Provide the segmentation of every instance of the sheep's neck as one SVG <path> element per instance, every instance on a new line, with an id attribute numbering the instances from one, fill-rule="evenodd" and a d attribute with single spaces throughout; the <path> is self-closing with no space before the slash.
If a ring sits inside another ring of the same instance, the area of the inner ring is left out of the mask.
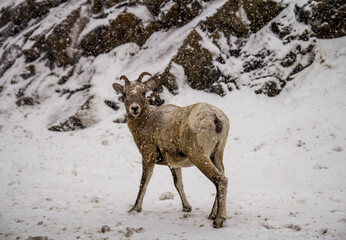
<path id="1" fill-rule="evenodd" d="M 128 126 L 132 133 L 134 134 L 141 130 L 141 129 L 145 128 L 150 120 L 149 121 L 150 113 L 150 108 L 144 108 L 142 113 L 141 114 L 141 115 L 136 118 L 130 117 L 132 116 L 127 115 L 127 120 Z"/>

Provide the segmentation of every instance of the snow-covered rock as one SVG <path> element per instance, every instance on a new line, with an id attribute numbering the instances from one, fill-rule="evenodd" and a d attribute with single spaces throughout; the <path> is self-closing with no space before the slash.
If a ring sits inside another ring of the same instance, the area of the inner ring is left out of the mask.
<path id="1" fill-rule="evenodd" d="M 27 0 L 19 2 L 3 1 L 0 19 L 0 95 L 8 104 L 1 109 L 17 106 L 37 106 L 51 98 L 51 103 L 48 107 L 52 114 L 47 117 L 46 127 L 51 130 L 66 131 L 79 129 L 91 126 L 100 120 L 98 116 L 107 106 L 116 111 L 121 103 L 111 91 L 110 84 L 122 74 L 126 74 L 134 78 L 142 71 L 150 71 L 159 83 L 159 87 L 148 96 L 152 104 L 159 105 L 167 101 L 166 90 L 174 95 L 179 93 L 180 83 L 185 82 L 192 88 L 225 96 L 228 92 L 245 88 L 253 89 L 253 93 L 277 96 L 290 81 L 295 81 L 297 73 L 310 66 L 315 59 L 316 51 L 316 25 L 313 21 L 315 12 L 323 12 L 323 6 L 329 9 L 328 14 L 338 17 L 340 4 L 328 4 L 287 1 L 281 2 L 259 0 L 175 1 L 40 1 Z M 339 29 L 336 36 L 344 36 L 344 26 L 339 24 Z M 118 116 L 115 122 L 124 117 Z"/>

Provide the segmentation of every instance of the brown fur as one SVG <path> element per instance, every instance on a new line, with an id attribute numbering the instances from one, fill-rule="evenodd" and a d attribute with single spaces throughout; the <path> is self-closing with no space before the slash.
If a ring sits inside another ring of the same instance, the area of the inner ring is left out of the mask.
<path id="1" fill-rule="evenodd" d="M 213 208 L 208 218 L 214 219 L 213 226 L 217 228 L 222 227 L 223 223 L 226 219 L 226 209 L 227 179 L 224 174 L 223 158 L 223 154 L 229 130 L 229 121 L 227 117 L 220 109 L 206 103 L 199 103 L 184 107 L 180 107 L 173 105 L 167 105 L 155 107 L 149 105 L 144 93 L 149 90 L 147 86 L 151 86 L 156 85 L 149 81 L 144 85 L 141 81 L 129 82 L 126 77 L 122 76 L 126 83 L 124 87 L 118 84 L 113 84 L 114 89 L 125 96 L 124 104 L 125 103 L 127 123 L 136 144 L 142 156 L 142 160 L 143 170 L 139 192 L 134 207 L 129 210 L 141 212 L 143 198 L 155 164 L 155 160 L 159 157 L 165 160 L 158 164 L 170 166 L 175 185 L 180 195 L 183 206 L 183 211 L 191 211 L 191 207 L 186 198 L 183 188 L 181 170 L 182 167 L 196 166 L 201 172 L 215 184 L 217 192 Z"/>

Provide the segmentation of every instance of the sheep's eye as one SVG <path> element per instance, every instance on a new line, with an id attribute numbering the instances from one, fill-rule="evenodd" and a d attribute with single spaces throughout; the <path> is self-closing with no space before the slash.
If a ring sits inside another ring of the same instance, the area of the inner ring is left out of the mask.
<path id="1" fill-rule="evenodd" d="M 142 96 L 145 97 L 146 93 L 147 92 L 142 92 Z"/>
<path id="2" fill-rule="evenodd" d="M 126 93 L 123 93 L 123 97 L 126 98 Z"/>

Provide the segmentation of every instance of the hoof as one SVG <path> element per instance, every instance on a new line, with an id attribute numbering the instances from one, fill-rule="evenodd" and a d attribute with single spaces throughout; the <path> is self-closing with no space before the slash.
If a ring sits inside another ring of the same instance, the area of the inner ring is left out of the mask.
<path id="1" fill-rule="evenodd" d="M 192 207 L 190 206 L 184 206 L 182 210 L 184 212 L 191 212 L 192 211 Z"/>
<path id="2" fill-rule="evenodd" d="M 225 218 L 216 218 L 213 222 L 213 227 L 216 228 L 221 228 L 223 226 L 223 222 L 227 221 L 226 220 Z"/>
<path id="3" fill-rule="evenodd" d="M 128 213 L 136 211 L 137 212 L 141 212 L 142 210 L 143 209 L 135 206 L 131 208 L 128 212 Z"/>
<path id="4" fill-rule="evenodd" d="M 216 214 L 212 213 L 210 213 L 210 215 L 208 217 L 209 220 L 215 220 L 216 216 Z"/>

